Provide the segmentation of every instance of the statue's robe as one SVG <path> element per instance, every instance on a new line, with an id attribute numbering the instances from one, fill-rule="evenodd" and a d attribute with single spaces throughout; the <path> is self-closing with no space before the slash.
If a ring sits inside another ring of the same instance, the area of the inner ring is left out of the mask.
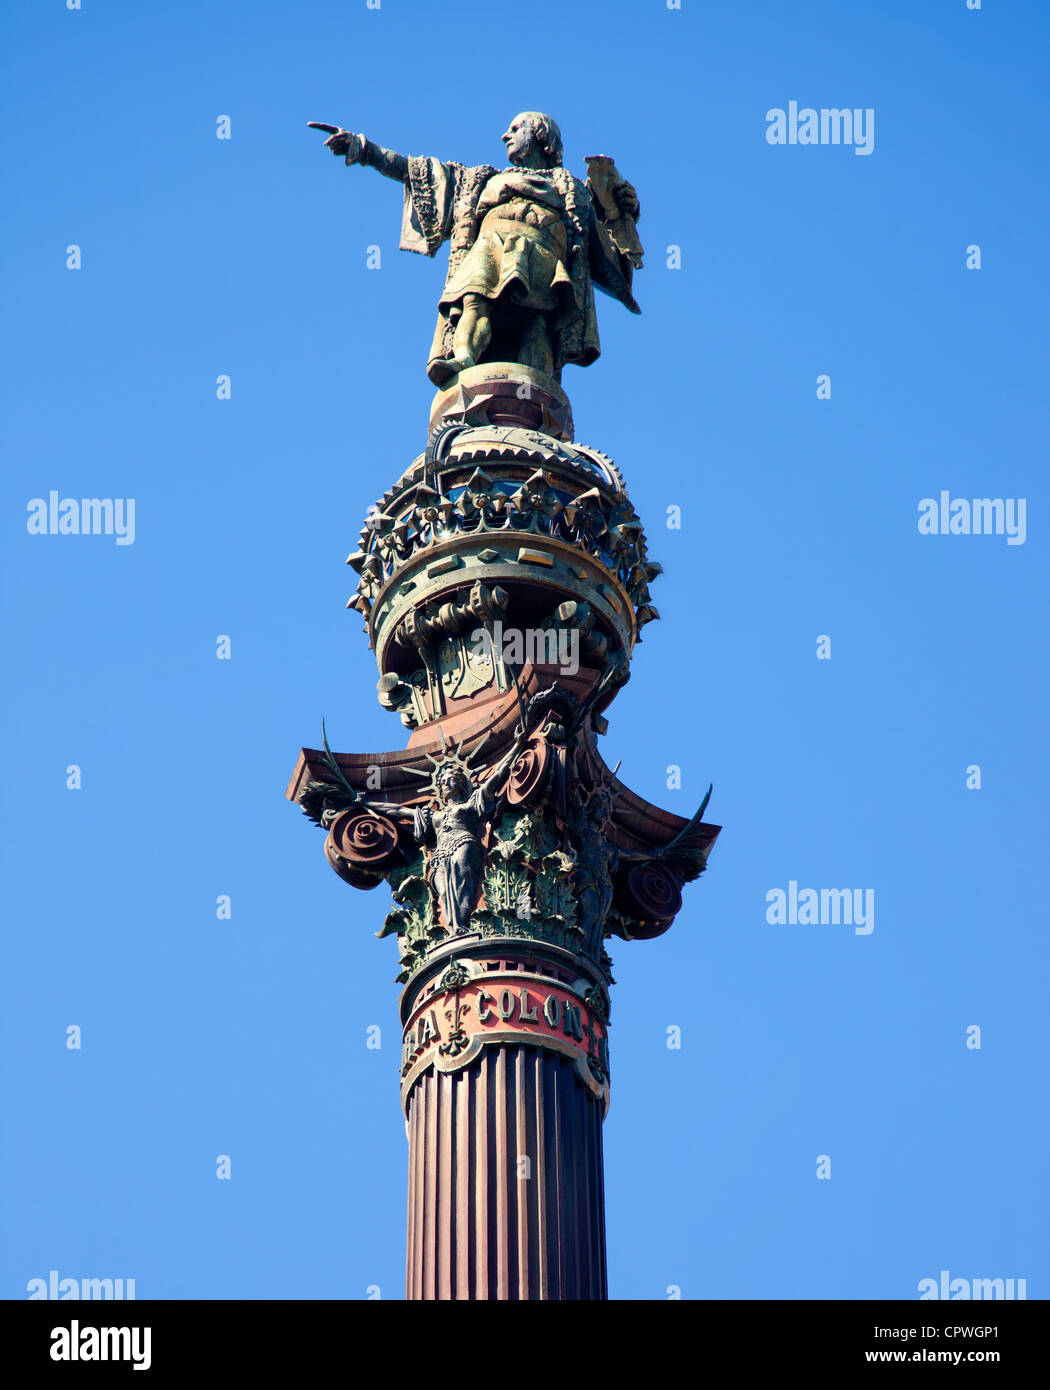
<path id="1" fill-rule="evenodd" d="M 431 381 L 442 386 L 451 377 L 452 340 L 465 293 L 478 293 L 495 300 L 508 293 L 513 305 L 546 314 L 557 374 L 566 362 L 587 366 L 601 355 L 592 285 L 622 301 L 633 312 L 641 312 L 631 294 L 632 264 L 617 251 L 596 212 L 586 185 L 562 167 L 540 171 L 512 168 L 501 171 L 491 166 L 467 166 L 426 157 L 408 157 L 400 248 L 433 257 L 447 239 L 450 243 L 449 265 L 427 369 Z M 519 220 L 515 226 L 500 218 L 500 207 L 523 201 L 536 205 L 533 228 Z"/>
<path id="2" fill-rule="evenodd" d="M 467 931 L 479 893 L 485 862 L 485 853 L 480 838 L 484 823 L 494 815 L 496 807 L 495 799 L 482 786 L 477 788 L 462 802 L 449 802 L 440 807 L 420 807 L 412 810 L 414 838 L 421 843 L 434 843 L 425 875 L 438 896 L 446 927 L 453 932 Z"/>

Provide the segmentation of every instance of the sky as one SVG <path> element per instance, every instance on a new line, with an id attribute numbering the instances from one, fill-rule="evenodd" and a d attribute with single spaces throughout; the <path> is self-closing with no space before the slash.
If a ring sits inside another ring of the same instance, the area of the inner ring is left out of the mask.
<path id="1" fill-rule="evenodd" d="M 599 295 L 602 358 L 564 373 L 580 440 L 615 457 L 663 570 L 630 682 L 609 709 L 604 758 L 639 795 L 688 817 L 714 782 L 707 818 L 725 830 L 671 931 L 653 942 L 613 942 L 612 1103 L 605 1129 L 610 1296 L 615 1299 L 913 1299 L 929 1277 L 1025 1279 L 1029 1299 L 1050 1295 L 1047 1213 L 1046 590 L 1047 67 L 1050 9 L 1039 0 L 807 0 L 801 3 L 540 0 L 503 10 L 477 0 L 287 3 L 10 0 L 3 12 L 4 271 L 2 549 L 5 637 L 3 1132 L 4 1250 L 0 1296 L 23 1299 L 33 1278 L 135 1278 L 137 1298 L 401 1298 L 408 1154 L 399 1103 L 396 941 L 374 939 L 389 899 L 348 889 L 324 864 L 322 835 L 282 796 L 300 746 L 317 746 L 322 716 L 337 750 L 401 748 L 406 730 L 375 699 L 376 674 L 344 567 L 367 509 L 424 448 L 432 390 L 424 371 L 446 261 L 398 252 L 401 189 L 329 155 L 307 120 L 343 125 L 401 152 L 502 165 L 501 131 L 522 108 L 555 115 L 575 174 L 589 153 L 610 152 L 641 198 L 640 318 Z M 60 497 L 134 499 L 134 538 L 31 534 L 32 503 Z M 922 534 L 920 503 L 940 495 L 1024 505 L 1024 535 Z M 873 146 L 769 143 L 773 110 L 864 111 Z M 790 886 L 870 892 L 872 928 L 770 921 Z"/>

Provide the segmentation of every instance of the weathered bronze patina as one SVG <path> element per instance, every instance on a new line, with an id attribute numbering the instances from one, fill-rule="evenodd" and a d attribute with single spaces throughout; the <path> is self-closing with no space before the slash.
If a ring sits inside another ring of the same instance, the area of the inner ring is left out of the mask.
<path id="1" fill-rule="evenodd" d="M 622 784 L 598 751 L 609 705 L 624 682 L 644 627 L 658 617 L 649 588 L 659 574 L 620 472 L 606 454 L 574 441 L 572 411 L 560 379 L 565 363 L 588 364 L 599 354 L 592 286 L 605 289 L 636 311 L 629 285 L 642 260 L 636 195 L 608 155 L 590 157 L 586 184 L 563 168 L 561 135 L 551 117 L 523 112 L 503 136 L 512 168 L 501 170 L 399 156 L 345 130 L 325 125 L 328 148 L 351 163 L 365 163 L 406 185 L 401 246 L 431 255 L 448 239 L 451 259 L 427 372 L 437 387 L 426 448 L 373 505 L 349 562 L 359 580 L 352 599 L 378 663 L 378 698 L 411 732 L 405 749 L 362 755 L 303 748 L 286 794 L 326 833 L 325 856 L 340 878 L 360 890 L 387 884 L 393 901 L 378 936 L 397 936 L 402 1019 L 401 1094 L 410 1136 L 407 1289 L 409 1298 L 605 1298 L 606 1294 L 601 1122 L 609 1101 L 610 939 L 645 940 L 668 930 L 681 906 L 683 884 L 700 876 L 720 829 L 703 821 L 707 798 L 689 821 L 649 804 Z"/>
<path id="2" fill-rule="evenodd" d="M 329 134 L 324 144 L 347 163 L 366 165 L 405 185 L 400 248 L 433 257 L 446 240 L 450 242 L 449 267 L 426 371 L 436 386 L 448 383 L 459 371 L 486 361 L 504 361 L 534 367 L 558 380 L 564 363 L 591 364 L 600 354 L 592 284 L 619 299 L 633 312 L 640 312 L 631 293 L 632 269 L 642 261 L 634 225 L 640 213 L 636 193 L 604 155 L 591 158 L 598 194 L 562 166 L 562 135 L 550 115 L 526 111 L 516 116 L 502 137 L 511 167 L 467 166 L 434 158 L 399 155 L 347 130 L 318 123 L 309 124 Z"/>

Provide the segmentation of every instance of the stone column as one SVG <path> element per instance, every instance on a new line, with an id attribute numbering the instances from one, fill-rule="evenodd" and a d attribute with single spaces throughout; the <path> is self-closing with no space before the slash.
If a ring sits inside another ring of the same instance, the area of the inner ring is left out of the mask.
<path id="1" fill-rule="evenodd" d="M 399 1077 L 409 1145 L 407 1295 L 409 1299 L 604 1299 L 607 1295 L 601 1124 L 608 1106 L 611 961 L 605 942 L 646 940 L 669 929 L 681 904 L 681 886 L 701 873 L 720 829 L 701 820 L 708 799 L 688 821 L 633 794 L 604 762 L 597 743 L 644 626 L 658 617 L 648 587 L 658 574 L 620 472 L 600 450 L 573 443 L 571 410 L 560 384 L 533 369 L 500 362 L 470 369 L 434 402 L 428 448 L 378 501 L 349 560 L 360 580 L 350 605 L 362 615 L 379 670 L 378 698 L 411 732 L 406 749 L 378 754 L 336 754 L 328 747 L 302 750 L 287 795 L 327 832 L 325 855 L 332 868 L 355 889 L 388 885 L 394 899 L 378 936 L 397 935 L 404 1038 Z"/>
<path id="2" fill-rule="evenodd" d="M 518 953 L 508 941 L 499 952 L 458 959 L 453 968 L 472 972 L 464 988 L 449 991 L 432 979 L 412 991 L 406 1032 L 405 1097 L 409 1154 L 406 1297 L 410 1299 L 605 1299 L 607 1289 L 604 1216 L 602 1126 L 609 1091 L 588 1065 L 587 1036 L 580 1043 L 576 1031 L 600 1029 L 581 996 L 559 978 L 565 972 L 524 944 Z M 456 1057 L 440 1054 L 455 1031 L 458 1006 L 459 1022 L 484 1031 L 484 1041 Z M 432 1013 L 445 1041 L 429 1036 Z M 565 1008 L 575 1011 L 565 1032 Z"/>

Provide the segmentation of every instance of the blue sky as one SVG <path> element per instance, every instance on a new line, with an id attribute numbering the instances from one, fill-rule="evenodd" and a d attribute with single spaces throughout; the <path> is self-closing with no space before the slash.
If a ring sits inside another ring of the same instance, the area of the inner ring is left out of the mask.
<path id="1" fill-rule="evenodd" d="M 401 746 L 405 730 L 381 709 L 344 562 L 368 506 L 423 448 L 432 389 L 423 374 L 445 263 L 399 253 L 400 189 L 328 156 L 306 120 L 338 122 L 403 152 L 501 164 L 500 134 L 518 109 L 547 109 L 561 122 L 569 167 L 607 151 L 640 192 L 646 266 L 635 281 L 641 318 L 600 297 L 601 361 L 565 374 L 580 439 L 616 457 L 664 571 L 631 681 L 611 708 L 605 758 L 638 793 L 687 816 L 714 781 L 709 817 L 726 830 L 671 933 L 651 943 L 613 943 L 613 1104 L 605 1129 L 610 1295 L 622 1298 L 913 1298 L 923 1277 L 1024 1277 L 1030 1298 L 1050 1293 L 1046 1192 L 1046 463 L 1047 185 L 1045 80 L 1050 12 L 1039 0 L 760 3 L 546 2 L 501 12 L 484 3 L 114 3 L 21 3 L 4 7 L 4 178 L 17 216 L 5 225 L 3 555 L 7 653 L 3 1184 L 7 1234 L 0 1294 L 22 1298 L 32 1277 L 133 1277 L 140 1297 L 401 1297 L 407 1148 L 397 1097 L 396 943 L 376 940 L 386 896 L 353 893 L 324 864 L 321 835 L 282 796 L 300 744 L 315 745 L 324 714 L 334 747 L 358 752 Z M 135 498 L 136 539 L 28 535 L 26 503 L 53 490 L 65 497 Z M 875 930 L 769 924 L 765 894 L 790 883 L 875 890 Z M 798 105 L 874 109 L 875 150 L 767 144 L 766 111 Z M 917 503 L 944 488 L 954 497 L 1026 498 L 1027 537 L 919 535 Z"/>

